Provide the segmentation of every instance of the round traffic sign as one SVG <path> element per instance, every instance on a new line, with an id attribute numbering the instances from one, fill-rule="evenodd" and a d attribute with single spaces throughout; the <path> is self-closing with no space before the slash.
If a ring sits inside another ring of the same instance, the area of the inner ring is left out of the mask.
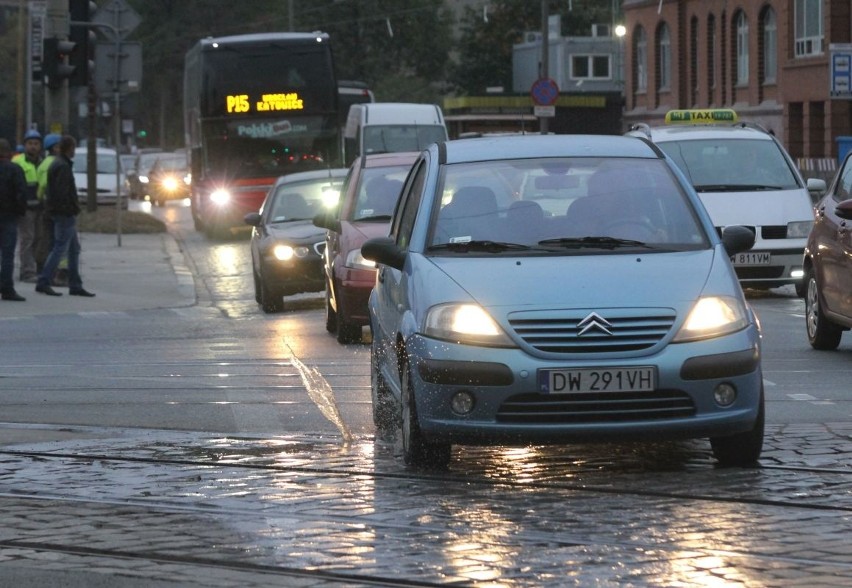
<path id="1" fill-rule="evenodd" d="M 551 106 L 555 104 L 559 95 L 559 89 L 555 81 L 550 78 L 538 78 L 533 84 L 530 91 L 534 103 L 539 106 Z"/>

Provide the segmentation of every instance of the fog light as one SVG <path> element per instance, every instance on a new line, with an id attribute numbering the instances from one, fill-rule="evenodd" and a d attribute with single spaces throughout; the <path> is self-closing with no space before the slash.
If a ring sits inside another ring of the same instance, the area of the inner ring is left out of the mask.
<path id="1" fill-rule="evenodd" d="M 475 402 L 472 394 L 468 391 L 461 391 L 454 394 L 451 400 L 451 408 L 454 413 L 461 415 L 467 415 L 473 410 Z"/>
<path id="2" fill-rule="evenodd" d="M 790 274 L 792 278 L 797 278 L 795 279 L 803 278 L 804 276 L 804 270 L 800 267 L 795 267 L 791 270 Z"/>
<path id="3" fill-rule="evenodd" d="M 732 385 L 727 383 L 722 383 L 717 386 L 714 391 L 714 397 L 716 402 L 719 406 L 726 407 L 734 403 L 737 396 L 736 388 Z"/>

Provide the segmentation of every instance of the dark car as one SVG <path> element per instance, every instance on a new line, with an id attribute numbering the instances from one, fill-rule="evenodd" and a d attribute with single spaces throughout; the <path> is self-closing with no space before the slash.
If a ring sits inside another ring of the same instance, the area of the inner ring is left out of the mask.
<path id="1" fill-rule="evenodd" d="M 328 229 L 324 259 L 326 286 L 326 329 L 337 336 L 340 343 L 360 342 L 362 338 L 362 327 L 369 324 L 367 304 L 370 292 L 375 282 L 375 264 L 363 258 L 360 249 L 362 243 L 372 237 L 387 236 L 391 217 L 407 174 L 417 156 L 416 152 L 405 152 L 369 155 L 356 158 L 349 170 L 337 214 L 319 215 L 315 222 L 318 226 Z"/>
<path id="2" fill-rule="evenodd" d="M 803 261 L 806 284 L 805 300 L 807 337 L 812 347 L 821 350 L 833 350 L 839 346 L 843 331 L 852 329 L 852 153 L 846 158 L 830 187 L 815 206 L 815 221 L 808 238 Z"/>
<path id="3" fill-rule="evenodd" d="M 251 249 L 255 295 L 256 300 L 267 314 L 283 309 L 283 296 L 304 292 L 322 291 L 325 286 L 322 264 L 322 252 L 325 246 L 325 232 L 312 224 L 313 217 L 325 209 L 336 206 L 347 168 L 295 173 L 280 177 L 270 189 L 259 212 L 245 215 L 245 222 L 252 226 Z"/>
<path id="4" fill-rule="evenodd" d="M 141 150 L 136 154 L 134 162 L 128 169 L 126 175 L 126 182 L 127 192 L 132 200 L 143 200 L 148 193 L 148 174 L 151 168 L 159 157 L 165 153 L 162 150 L 153 148 L 146 148 Z"/>
<path id="5" fill-rule="evenodd" d="M 165 154 L 158 157 L 148 173 L 148 195 L 153 205 L 161 207 L 166 201 L 186 199 L 190 197 L 190 185 L 191 179 L 185 154 Z"/>

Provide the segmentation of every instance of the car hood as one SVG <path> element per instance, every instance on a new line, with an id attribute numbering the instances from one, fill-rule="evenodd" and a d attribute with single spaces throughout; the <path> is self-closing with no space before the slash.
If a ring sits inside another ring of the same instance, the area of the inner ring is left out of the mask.
<path id="1" fill-rule="evenodd" d="M 810 204 L 811 200 L 806 190 L 802 189 L 776 191 L 714 192 L 698 192 L 699 197 L 707 210 L 715 226 L 743 225 L 750 226 L 786 226 L 788 222 L 814 220 Z"/>
<path id="2" fill-rule="evenodd" d="M 285 239 L 310 240 L 321 241 L 324 239 L 325 229 L 318 228 L 313 224 L 311 219 L 288 222 L 276 223 L 267 225 L 268 232 L 273 237 L 277 239 Z"/>
<path id="3" fill-rule="evenodd" d="M 701 295 L 712 273 L 715 254 L 713 250 L 668 253 L 549 257 L 510 257 L 480 258 L 473 264 L 469 258 L 453 257 L 431 257 L 432 263 L 463 289 L 477 302 L 487 308 L 510 307 L 515 310 L 532 309 L 653 306 L 683 308 L 690 305 Z"/>

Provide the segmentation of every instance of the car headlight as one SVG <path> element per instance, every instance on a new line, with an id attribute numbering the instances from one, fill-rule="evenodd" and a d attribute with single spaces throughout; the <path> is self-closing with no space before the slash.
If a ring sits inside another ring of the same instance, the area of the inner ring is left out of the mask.
<path id="1" fill-rule="evenodd" d="M 340 196 L 340 191 L 333 188 L 329 187 L 327 188 L 323 188 L 321 195 L 321 198 L 323 206 L 330 209 L 336 207 L 338 203 Z"/>
<path id="2" fill-rule="evenodd" d="M 308 253 L 308 248 L 303 246 L 291 247 L 293 246 L 282 244 L 277 244 L 272 248 L 272 253 L 275 258 L 281 261 L 286 261 L 296 257 L 300 258 L 305 257 Z"/>
<path id="3" fill-rule="evenodd" d="M 362 256 L 360 248 L 349 251 L 346 258 L 345 266 L 349 268 L 370 270 L 375 269 L 376 265 L 375 262 L 367 259 Z"/>
<path id="4" fill-rule="evenodd" d="M 685 342 L 711 338 L 733 333 L 746 327 L 748 323 L 748 315 L 744 304 L 736 298 L 727 296 L 713 296 L 699 299 L 690 312 L 684 324 L 674 338 L 674 342 Z"/>
<path id="5" fill-rule="evenodd" d="M 144 175 L 140 175 L 138 178 L 138 179 L 140 183 L 145 184 L 149 183 L 149 179 L 148 176 Z"/>
<path id="6" fill-rule="evenodd" d="M 428 311 L 424 325 L 424 334 L 431 337 L 466 344 L 502 347 L 510 347 L 514 346 L 511 340 L 487 312 L 479 306 L 474 304 L 451 303 L 434 306 Z"/>
<path id="7" fill-rule="evenodd" d="M 231 197 L 230 192 L 225 189 L 217 189 L 210 194 L 210 198 L 211 202 L 218 205 L 222 205 L 226 204 L 230 201 Z"/>
<path id="8" fill-rule="evenodd" d="M 813 226 L 813 221 L 799 221 L 795 222 L 791 222 L 787 224 L 787 238 L 807 238 Z"/>
<path id="9" fill-rule="evenodd" d="M 176 190 L 178 185 L 177 180 L 173 177 L 169 176 L 163 180 L 163 185 L 166 190 L 171 191 Z"/>

